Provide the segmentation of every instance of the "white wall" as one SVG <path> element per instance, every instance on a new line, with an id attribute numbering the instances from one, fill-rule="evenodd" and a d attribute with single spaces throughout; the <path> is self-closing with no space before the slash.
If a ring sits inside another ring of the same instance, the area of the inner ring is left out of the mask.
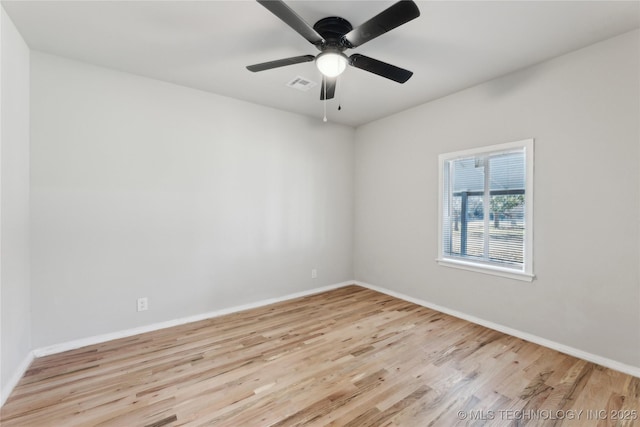
<path id="1" fill-rule="evenodd" d="M 354 267 L 356 279 L 604 357 L 640 367 L 639 204 L 640 89 L 639 84 L 640 33 L 635 31 L 358 128 L 356 135 L 355 210 L 355 244 Z M 535 178 L 534 269 L 538 279 L 529 283 L 438 266 L 435 261 L 437 254 L 438 154 L 452 151 L 530 138 L 535 138 Z"/>
<path id="2" fill-rule="evenodd" d="M 0 371 L 0 403 L 6 398 L 6 391 L 12 387 L 22 373 L 23 363 L 31 350 L 30 319 L 29 217 L 29 49 L 4 10 L 0 6 L 0 56 L 1 92 L 0 119 L 0 172 L 1 189 L 0 254 L 1 332 Z"/>
<path id="3" fill-rule="evenodd" d="M 120 72 L 33 52 L 31 59 L 31 168 L 33 346 L 38 347 L 266 299 L 352 279 L 353 129 L 308 118 Z M 149 297 L 150 311 L 136 313 L 136 298 Z M 312 280 L 309 271 L 316 266 L 319 278 Z"/>

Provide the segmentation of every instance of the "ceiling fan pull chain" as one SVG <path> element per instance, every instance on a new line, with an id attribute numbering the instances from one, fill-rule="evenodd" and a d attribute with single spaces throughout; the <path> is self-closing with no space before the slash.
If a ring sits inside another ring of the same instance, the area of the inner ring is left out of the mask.
<path id="1" fill-rule="evenodd" d="M 338 91 L 338 111 L 342 110 L 341 109 L 341 91 Z M 341 76 L 338 76 L 336 83 L 337 86 L 340 86 L 341 84 Z"/>
<path id="2" fill-rule="evenodd" d="M 327 78 L 323 77 L 323 88 L 324 98 L 323 105 L 324 113 L 323 122 L 327 122 L 326 107 L 327 100 L 326 83 L 326 79 Z"/>

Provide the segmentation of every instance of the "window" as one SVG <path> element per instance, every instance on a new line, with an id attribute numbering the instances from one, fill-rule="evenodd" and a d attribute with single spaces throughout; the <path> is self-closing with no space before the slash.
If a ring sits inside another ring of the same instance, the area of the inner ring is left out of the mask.
<path id="1" fill-rule="evenodd" d="M 533 139 L 477 149 L 439 155 L 440 190 L 439 205 L 439 252 L 438 261 L 441 265 L 455 267 L 529 281 L 533 279 L 532 257 Z"/>

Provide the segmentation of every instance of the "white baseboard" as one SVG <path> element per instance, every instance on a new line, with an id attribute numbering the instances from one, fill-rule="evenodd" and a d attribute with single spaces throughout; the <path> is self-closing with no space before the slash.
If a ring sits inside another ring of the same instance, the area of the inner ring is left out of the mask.
<path id="1" fill-rule="evenodd" d="M 321 287 L 255 302 L 186 317 L 152 324 L 116 332 L 93 336 L 39 348 L 33 351 L 34 357 L 41 357 L 100 343 L 144 333 L 203 320 L 250 309 L 301 297 L 320 293 L 350 285 L 355 283 L 354 280 Z"/>
<path id="2" fill-rule="evenodd" d="M 26 356 L 22 362 L 17 368 L 11 377 L 7 384 L 4 385 L 0 391 L 0 407 L 2 407 L 11 393 L 25 373 L 31 364 L 34 359 L 34 352 L 30 351 Z"/>
<path id="3" fill-rule="evenodd" d="M 435 310 L 503 333 L 558 351 L 562 353 L 582 359 L 621 372 L 640 378 L 640 367 L 630 365 L 611 359 L 594 354 L 543 338 L 529 333 L 524 332 L 467 314 L 441 306 L 432 303 L 381 287 L 358 281 L 354 281 L 357 285 Z"/>

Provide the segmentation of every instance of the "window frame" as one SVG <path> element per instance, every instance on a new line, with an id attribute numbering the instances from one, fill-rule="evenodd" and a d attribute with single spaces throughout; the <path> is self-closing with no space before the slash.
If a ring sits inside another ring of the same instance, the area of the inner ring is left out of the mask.
<path id="1" fill-rule="evenodd" d="M 533 271 L 533 240 L 534 160 L 534 138 L 447 153 L 440 154 L 438 158 L 439 165 L 438 170 L 439 177 L 438 182 L 438 254 L 437 263 L 442 266 L 455 268 L 530 282 L 535 278 Z M 523 265 L 522 269 L 511 268 L 487 262 L 449 256 L 444 253 L 444 215 L 443 208 L 445 191 L 444 168 L 446 163 L 453 160 L 475 156 L 496 154 L 524 149 L 525 157 L 525 206 L 524 213 L 525 217 L 523 259 Z"/>

